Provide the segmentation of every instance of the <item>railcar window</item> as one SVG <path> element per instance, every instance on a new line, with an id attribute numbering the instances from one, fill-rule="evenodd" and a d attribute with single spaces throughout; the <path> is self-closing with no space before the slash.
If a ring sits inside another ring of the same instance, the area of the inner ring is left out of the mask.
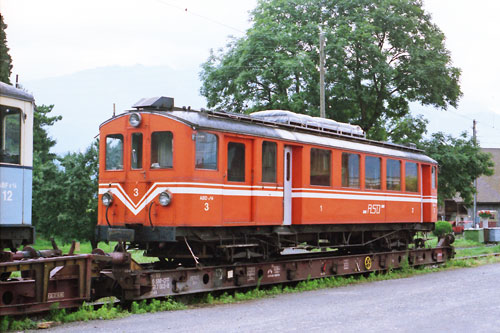
<path id="1" fill-rule="evenodd" d="M 290 181 L 291 173 L 291 156 L 290 152 L 287 152 L 286 155 L 286 181 Z"/>
<path id="2" fill-rule="evenodd" d="M 435 189 L 436 187 L 436 167 L 434 166 L 432 166 L 432 172 L 431 176 L 432 180 L 431 179 L 432 183 L 432 188 Z"/>
<path id="3" fill-rule="evenodd" d="M 195 137 L 196 154 L 195 155 L 195 167 L 198 169 L 204 169 L 217 170 L 217 161 L 218 143 L 218 139 L 216 135 L 210 133 L 202 132 L 198 132 Z"/>
<path id="4" fill-rule="evenodd" d="M 12 108 L 4 106 L 0 106 L 0 162 L 16 164 L 20 164 L 21 138 L 21 110 L 17 108 Z"/>
<path id="5" fill-rule="evenodd" d="M 381 189 L 381 159 L 378 157 L 366 156 L 365 161 L 365 189 Z"/>
<path id="6" fill-rule="evenodd" d="M 160 132 L 153 132 L 151 138 L 151 169 L 173 168 L 173 136 L 172 132 L 168 131 L 164 131 Z"/>
<path id="7" fill-rule="evenodd" d="M 243 143 L 239 143 L 229 142 L 228 145 L 228 168 L 227 173 L 228 181 L 245 182 L 245 146 Z"/>
<path id="8" fill-rule="evenodd" d="M 112 135 L 108 135 L 106 138 L 106 170 L 123 170 L 123 135 L 119 134 L 114 134 Z"/>
<path id="9" fill-rule="evenodd" d="M 142 133 L 133 133 L 132 135 L 131 160 L 131 165 L 132 169 L 142 169 L 142 160 L 143 152 L 142 154 L 143 148 L 143 137 Z"/>
<path id="10" fill-rule="evenodd" d="M 405 175 L 406 191 L 413 192 L 418 192 L 418 172 L 417 163 L 407 162 L 405 164 Z"/>
<path id="11" fill-rule="evenodd" d="M 360 188 L 360 173 L 359 162 L 360 158 L 358 154 L 342 153 L 342 186 L 345 187 Z"/>
<path id="12" fill-rule="evenodd" d="M 312 148 L 310 152 L 310 184 L 313 185 L 330 186 L 331 161 L 331 151 L 328 150 Z"/>
<path id="13" fill-rule="evenodd" d="M 276 163 L 277 145 L 275 142 L 263 141 L 262 146 L 262 182 L 271 182 L 276 183 Z"/>
<path id="14" fill-rule="evenodd" d="M 398 191 L 401 190 L 401 162 L 398 160 L 387 159 L 386 168 L 387 168 L 386 175 L 386 184 L 387 190 L 394 190 Z"/>

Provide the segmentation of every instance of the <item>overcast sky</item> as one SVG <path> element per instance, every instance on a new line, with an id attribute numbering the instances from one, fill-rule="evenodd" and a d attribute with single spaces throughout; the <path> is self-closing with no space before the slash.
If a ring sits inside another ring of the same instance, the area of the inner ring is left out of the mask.
<path id="1" fill-rule="evenodd" d="M 210 48 L 216 49 L 225 45 L 229 35 L 241 36 L 250 25 L 248 11 L 255 7 L 256 0 L 105 0 L 68 1 L 64 0 L 0 0 L 0 10 L 8 26 L 7 33 L 8 46 L 13 60 L 13 80 L 18 73 L 22 82 L 43 82 L 47 79 L 71 74 L 85 70 L 109 66 L 131 66 L 139 64 L 146 66 L 165 66 L 178 71 L 199 71 L 200 64 L 208 58 Z M 500 1 L 490 0 L 424 0 L 425 8 L 432 14 L 433 20 L 443 31 L 447 37 L 446 45 L 451 52 L 454 64 L 462 69 L 461 83 L 464 94 L 459 107 L 445 112 L 413 104 L 412 113 L 421 113 L 430 120 L 429 129 L 431 133 L 440 130 L 456 135 L 463 130 L 471 131 L 472 119 L 478 119 L 478 133 L 481 144 L 486 147 L 500 147 L 500 112 L 498 92 L 500 76 L 499 55 Z M 198 96 L 199 85 L 190 92 Z M 45 104 L 52 104 L 58 101 L 42 101 Z M 67 139 L 55 137 L 59 141 Z"/>

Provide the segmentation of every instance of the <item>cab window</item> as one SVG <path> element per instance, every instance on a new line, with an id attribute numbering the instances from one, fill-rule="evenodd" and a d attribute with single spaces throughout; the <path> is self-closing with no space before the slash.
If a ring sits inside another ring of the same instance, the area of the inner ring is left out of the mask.
<path id="1" fill-rule="evenodd" d="M 360 157 L 358 154 L 346 153 L 342 153 L 342 187 L 359 188 L 360 186 L 360 166 L 359 168 L 360 161 Z"/>
<path id="2" fill-rule="evenodd" d="M 123 135 L 119 134 L 113 134 L 106 137 L 106 149 L 105 166 L 106 170 L 123 170 Z"/>
<path id="3" fill-rule="evenodd" d="M 164 131 L 160 132 L 153 132 L 151 138 L 151 169 L 173 168 L 173 136 L 172 132 L 168 131 Z"/>
<path id="4" fill-rule="evenodd" d="M 277 144 L 274 142 L 264 141 L 262 144 L 262 182 L 269 182 L 276 183 L 276 162 Z"/>
<path id="5" fill-rule="evenodd" d="M 21 138 L 21 109 L 8 107 L 1 105 L 0 108 L 0 162 L 15 164 L 20 164 Z"/>
<path id="6" fill-rule="evenodd" d="M 315 185 L 330 186 L 330 178 L 331 156 L 331 151 L 328 150 L 312 148 L 310 152 L 310 184 Z"/>
<path id="7" fill-rule="evenodd" d="M 134 169 L 142 169 L 142 158 L 143 137 L 142 133 L 133 133 L 131 139 L 132 137 L 131 144 L 132 144 L 131 151 L 131 168 Z"/>
<path id="8" fill-rule="evenodd" d="M 195 136 L 195 151 L 196 149 L 195 158 L 195 167 L 198 169 L 202 169 L 217 170 L 218 141 L 217 136 L 213 134 L 205 132 L 198 132 Z"/>
<path id="9" fill-rule="evenodd" d="M 405 164 L 405 177 L 406 191 L 413 192 L 418 192 L 418 170 L 417 163 L 407 162 Z"/>

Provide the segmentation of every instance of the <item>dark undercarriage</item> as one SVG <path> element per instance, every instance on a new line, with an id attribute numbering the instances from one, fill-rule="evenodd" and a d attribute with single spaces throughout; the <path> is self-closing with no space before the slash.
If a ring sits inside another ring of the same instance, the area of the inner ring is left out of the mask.
<path id="1" fill-rule="evenodd" d="M 29 225 L 0 225 L 0 251 L 7 248 L 14 252 L 22 245 L 33 244 L 34 240 L 35 231 L 33 226 Z"/>
<path id="2" fill-rule="evenodd" d="M 356 224 L 273 226 L 224 227 L 148 227 L 138 224 L 110 228 L 106 226 L 98 226 L 96 232 L 98 241 L 113 241 L 126 242 L 129 248 L 133 248 L 145 250 L 145 256 L 157 257 L 174 265 L 212 264 L 237 262 L 252 260 L 267 260 L 279 257 L 284 249 L 290 248 L 307 250 L 336 251 L 340 255 L 398 250 L 407 249 L 411 243 L 418 247 L 423 246 L 423 240 L 415 237 L 417 232 L 428 232 L 434 230 L 434 223 L 390 223 L 378 224 Z"/>

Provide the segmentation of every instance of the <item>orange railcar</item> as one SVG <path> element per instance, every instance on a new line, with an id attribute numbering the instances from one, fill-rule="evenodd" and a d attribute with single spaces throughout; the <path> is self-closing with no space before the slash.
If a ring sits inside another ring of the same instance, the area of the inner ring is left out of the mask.
<path id="1" fill-rule="evenodd" d="M 367 140 L 359 127 L 282 111 L 264 111 L 249 115 L 181 109 L 173 107 L 173 99 L 163 97 L 139 101 L 134 110 L 109 119 L 100 128 L 99 213 L 97 235 L 100 240 L 124 240 L 154 256 L 182 259 L 193 257 L 230 259 L 272 256 L 287 247 L 303 246 L 336 248 L 344 254 L 374 249 L 381 250 L 406 247 L 411 243 L 416 231 L 431 231 L 437 218 L 437 163 L 415 148 Z"/>

